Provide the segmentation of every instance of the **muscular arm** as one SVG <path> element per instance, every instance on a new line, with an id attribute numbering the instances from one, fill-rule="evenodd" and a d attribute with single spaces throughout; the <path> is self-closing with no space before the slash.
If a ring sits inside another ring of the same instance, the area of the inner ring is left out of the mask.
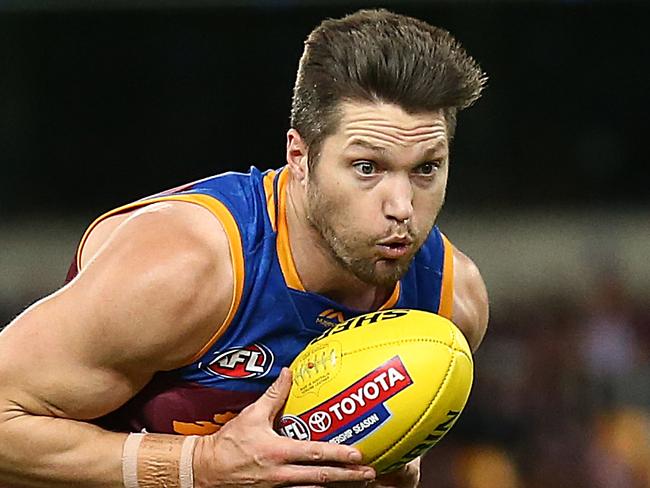
<path id="1" fill-rule="evenodd" d="M 82 273 L 66 287 L 23 312 L 0 336 L 0 484 L 43 487 L 122 487 L 122 454 L 126 435 L 107 432 L 85 422 L 114 410 L 136 394 L 157 371 L 174 369 L 184 364 L 205 345 L 229 311 L 233 290 L 233 274 L 226 234 L 209 211 L 189 203 L 176 202 L 152 205 L 130 217 L 113 219 L 91 236 L 83 257 Z M 272 422 L 286 400 L 292 381 L 286 371 L 262 396 L 216 434 L 198 438 L 193 460 L 195 488 L 214 487 L 312 485 L 333 481 L 356 481 L 374 478 L 374 470 L 358 465 L 362 455 L 353 447 L 279 437 Z M 145 460 L 147 481 L 140 480 L 140 487 L 177 486 L 180 436 L 157 436 L 155 443 L 163 448 L 148 449 L 137 461 Z"/>
<path id="2" fill-rule="evenodd" d="M 487 327 L 489 315 L 489 305 L 487 291 L 483 280 L 477 267 L 472 260 L 460 251 L 454 247 L 454 298 L 452 320 L 463 332 L 473 352 L 477 350 L 483 340 Z"/>
<path id="3" fill-rule="evenodd" d="M 122 486 L 121 460 L 124 435 L 106 432 L 83 421 L 108 413 L 123 404 L 145 385 L 156 371 L 177 367 L 189 358 L 207 342 L 216 324 L 222 321 L 230 304 L 232 275 L 225 234 L 208 211 L 188 203 L 158 204 L 134 215 L 119 226 L 73 282 L 25 311 L 0 336 L 0 483 L 53 487 L 74 485 L 112 487 Z M 199 235 L 194 229 L 212 229 Z"/>

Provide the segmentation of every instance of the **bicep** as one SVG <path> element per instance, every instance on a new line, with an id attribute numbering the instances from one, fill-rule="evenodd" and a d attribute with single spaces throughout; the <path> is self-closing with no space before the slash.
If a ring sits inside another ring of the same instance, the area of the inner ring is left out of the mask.
<path id="1" fill-rule="evenodd" d="M 230 299 L 229 288 L 217 285 L 228 282 L 229 267 L 219 268 L 229 261 L 218 257 L 228 253 L 214 218 L 203 210 L 183 208 L 179 222 L 176 213 L 144 215 L 141 219 L 122 226 L 74 280 L 61 290 L 31 307 L 17 318 L 0 336 L 0 375 L 3 401 L 29 413 L 83 419 L 95 418 L 116 409 L 146 384 L 155 372 L 176 367 L 202 347 L 211 335 L 213 326 L 225 315 Z M 175 227 L 205 228 L 206 222 L 215 232 L 207 236 L 174 231 Z"/>
<path id="2" fill-rule="evenodd" d="M 486 332 L 489 318 L 489 304 L 486 286 L 478 268 L 473 261 L 459 250 L 454 247 L 454 296 L 452 320 L 463 332 L 473 352 L 477 350 L 481 343 Z"/>

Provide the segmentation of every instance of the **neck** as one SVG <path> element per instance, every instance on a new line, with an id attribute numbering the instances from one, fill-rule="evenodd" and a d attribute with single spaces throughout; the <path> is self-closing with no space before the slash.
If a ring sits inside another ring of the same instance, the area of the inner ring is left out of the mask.
<path id="1" fill-rule="evenodd" d="M 309 291 L 323 295 L 347 307 L 359 310 L 375 310 L 386 302 L 393 290 L 364 282 L 359 279 L 341 265 L 332 255 L 320 233 L 311 226 L 307 218 L 306 205 L 306 196 L 304 190 L 290 175 L 286 190 L 286 216 L 289 235 L 289 243 L 297 273 L 305 289 Z"/>

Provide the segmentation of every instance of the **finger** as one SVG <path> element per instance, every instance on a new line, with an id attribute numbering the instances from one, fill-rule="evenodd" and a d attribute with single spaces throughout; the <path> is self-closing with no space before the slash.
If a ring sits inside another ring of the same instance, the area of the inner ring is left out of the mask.
<path id="1" fill-rule="evenodd" d="M 275 381 L 255 403 L 257 407 L 262 409 L 261 411 L 264 416 L 268 417 L 269 421 L 273 422 L 273 421 L 284 405 L 288 397 L 292 382 L 291 379 L 291 371 L 287 368 L 283 366 L 278 377 Z"/>
<path id="2" fill-rule="evenodd" d="M 286 443 L 285 450 L 285 457 L 283 461 L 289 463 L 334 463 L 356 465 L 362 461 L 362 454 L 357 448 L 350 446 L 324 442 L 312 441 L 300 441 L 289 439 L 282 439 Z"/>
<path id="3" fill-rule="evenodd" d="M 325 486 L 328 488 L 366 488 L 373 485 L 370 481 L 364 480 L 366 481 L 346 482 L 337 482 L 329 483 Z"/>
<path id="4" fill-rule="evenodd" d="M 329 483 L 346 482 L 367 482 L 375 478 L 375 472 L 372 468 L 367 466 L 353 465 L 343 467 L 335 466 L 325 466 L 319 465 L 313 466 L 301 465 L 279 467 L 281 477 L 288 480 L 289 484 L 311 484 L 324 485 Z"/>
<path id="5" fill-rule="evenodd" d="M 397 469 L 380 475 L 378 480 L 386 482 L 389 484 L 400 484 L 404 481 L 409 478 L 409 469 L 408 464 Z"/>
<path id="6" fill-rule="evenodd" d="M 400 474 L 400 479 L 406 484 L 412 486 L 416 485 L 419 480 L 420 474 L 420 458 L 417 459 L 408 463 L 404 466 L 404 470 Z"/>
<path id="7" fill-rule="evenodd" d="M 416 486 L 420 479 L 419 459 L 410 462 L 394 471 L 382 474 L 377 479 L 377 486 L 381 487 L 386 486 L 402 486 L 407 487 Z"/>
<path id="8" fill-rule="evenodd" d="M 412 486 L 416 486 L 419 484 L 421 471 L 420 470 L 420 458 L 418 458 L 416 462 L 407 464 L 407 473 L 406 471 L 407 478 L 407 482 Z"/>
<path id="9" fill-rule="evenodd" d="M 286 488 L 327 488 L 321 485 L 290 485 L 285 487 Z"/>

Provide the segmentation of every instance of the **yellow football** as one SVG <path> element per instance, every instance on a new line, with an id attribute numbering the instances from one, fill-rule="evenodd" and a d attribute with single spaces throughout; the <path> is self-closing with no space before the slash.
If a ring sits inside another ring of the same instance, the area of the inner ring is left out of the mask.
<path id="1" fill-rule="evenodd" d="M 293 373 L 292 389 L 280 419 L 280 433 L 295 439 L 323 441 L 353 445 L 362 452 L 364 463 L 372 465 L 378 473 L 392 471 L 420 455 L 436 444 L 453 425 L 467 402 L 473 379 L 473 361 L 471 351 L 464 336 L 452 322 L 433 313 L 408 309 L 393 309 L 362 315 L 332 327 L 311 342 L 296 358 L 290 367 Z"/>

